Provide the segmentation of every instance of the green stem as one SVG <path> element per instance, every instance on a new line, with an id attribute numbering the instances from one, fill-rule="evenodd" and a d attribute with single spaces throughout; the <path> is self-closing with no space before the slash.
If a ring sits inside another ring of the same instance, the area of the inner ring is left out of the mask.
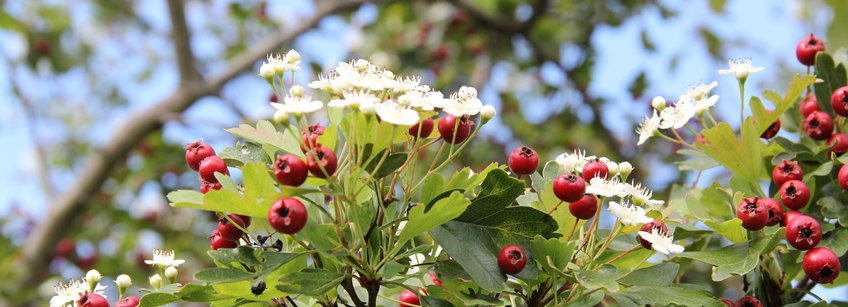
<path id="1" fill-rule="evenodd" d="M 740 79 L 739 81 L 740 93 L 740 132 L 742 126 L 744 122 L 744 110 L 745 102 L 744 85 L 746 80 L 744 79 Z"/>

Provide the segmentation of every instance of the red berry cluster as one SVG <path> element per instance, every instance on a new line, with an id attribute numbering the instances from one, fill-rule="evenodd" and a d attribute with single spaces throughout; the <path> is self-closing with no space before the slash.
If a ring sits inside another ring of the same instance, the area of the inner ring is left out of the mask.
<path id="1" fill-rule="evenodd" d="M 186 162 L 191 168 L 200 174 L 201 184 L 201 192 L 205 193 L 210 190 L 218 190 L 222 187 L 218 180 L 214 175 L 217 172 L 225 175 L 229 175 L 226 163 L 218 156 L 210 145 L 203 143 L 201 140 L 196 142 L 187 144 L 185 155 Z"/>

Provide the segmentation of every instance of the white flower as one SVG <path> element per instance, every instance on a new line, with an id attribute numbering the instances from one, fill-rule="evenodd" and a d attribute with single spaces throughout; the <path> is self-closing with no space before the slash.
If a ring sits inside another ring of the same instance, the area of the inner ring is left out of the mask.
<path id="1" fill-rule="evenodd" d="M 489 105 L 485 105 L 480 109 L 481 116 L 484 120 L 488 120 L 494 118 L 496 115 L 496 111 L 493 106 Z"/>
<path id="2" fill-rule="evenodd" d="M 280 55 L 271 54 L 267 56 L 267 60 L 260 69 L 260 74 L 261 76 L 263 67 L 266 69 L 266 74 L 268 74 L 270 69 L 273 69 L 273 73 L 280 74 L 284 72 L 286 67 L 286 63 Z"/>
<path id="3" fill-rule="evenodd" d="M 707 98 L 696 100 L 694 106 L 695 112 L 700 115 L 704 111 L 714 106 L 717 102 L 720 96 L 716 95 L 712 95 Z"/>
<path id="4" fill-rule="evenodd" d="M 700 83 L 696 85 L 690 87 L 688 91 L 683 95 L 680 98 L 681 101 L 696 100 L 706 99 L 710 92 L 710 91 L 718 85 L 717 81 L 714 81 L 709 84 Z"/>
<path id="5" fill-rule="evenodd" d="M 651 222 L 654 220 L 646 216 L 643 208 L 626 203 L 625 202 L 623 206 L 614 201 L 610 201 L 608 206 L 609 210 L 622 224 L 627 225 L 637 225 Z"/>
<path id="6" fill-rule="evenodd" d="M 332 90 L 332 81 L 337 75 L 333 73 L 327 74 L 322 74 L 324 73 L 318 75 L 318 80 L 313 81 L 307 84 L 308 87 L 321 90 L 328 91 Z"/>
<path id="7" fill-rule="evenodd" d="M 458 92 L 457 95 L 460 100 L 467 100 L 475 98 L 477 98 L 477 91 L 475 87 L 462 86 Z"/>
<path id="8" fill-rule="evenodd" d="M 651 247 L 655 250 L 668 256 L 670 253 L 674 253 L 678 254 L 684 252 L 684 247 L 673 243 L 673 236 L 670 234 L 663 234 L 660 229 L 656 228 L 652 228 L 650 233 L 643 231 L 639 231 L 638 233 L 641 238 L 651 243 Z"/>
<path id="9" fill-rule="evenodd" d="M 125 289 L 132 285 L 132 282 L 130 277 L 126 274 L 122 274 L 118 276 L 117 276 L 115 281 L 114 281 L 119 288 L 123 288 Z"/>
<path id="10" fill-rule="evenodd" d="M 636 203 L 651 206 L 657 206 L 661 205 L 665 202 L 661 200 L 652 200 L 652 190 L 646 187 L 642 187 L 640 183 L 635 185 L 629 184 L 625 184 L 625 189 L 627 193 L 631 195 L 631 199 Z"/>
<path id="11" fill-rule="evenodd" d="M 655 96 L 652 100 L 651 104 L 653 108 L 660 111 L 667 107 L 667 103 L 665 99 L 661 96 Z"/>
<path id="12" fill-rule="evenodd" d="M 617 162 L 606 160 L 608 161 L 603 161 L 604 158 L 602 158 L 602 160 L 606 165 L 608 170 L 611 177 L 617 175 L 619 171 L 619 166 Z"/>
<path id="13" fill-rule="evenodd" d="M 70 280 L 67 284 L 59 283 L 54 288 L 56 295 L 51 298 L 49 302 L 51 307 L 63 307 L 68 305 L 72 305 L 80 298 L 81 294 L 79 291 L 81 285 L 86 288 L 86 285 L 79 280 Z"/>
<path id="14" fill-rule="evenodd" d="M 735 75 L 737 79 L 743 80 L 747 78 L 749 74 L 758 72 L 764 70 L 762 67 L 756 68 L 751 65 L 751 58 L 740 58 L 738 59 L 733 59 L 728 61 L 729 69 L 724 69 L 718 70 L 718 74 L 731 74 Z"/>
<path id="15" fill-rule="evenodd" d="M 285 55 L 283 59 L 286 65 L 285 68 L 287 70 L 293 71 L 292 72 L 300 70 L 300 67 L 298 66 L 301 62 L 301 56 L 298 52 L 294 50 L 289 50 Z"/>
<path id="16" fill-rule="evenodd" d="M 582 167 L 583 164 L 585 164 L 585 153 L 579 150 L 575 150 L 573 154 L 564 153 L 558 156 L 555 161 L 561 168 L 563 172 L 567 173 L 575 171 L 578 167 Z"/>
<path id="17" fill-rule="evenodd" d="M 664 129 L 672 128 L 677 129 L 686 125 L 691 118 L 696 115 L 696 110 L 694 104 L 682 100 L 677 102 L 674 106 L 664 109 L 660 114 L 661 121 L 659 127 L 659 128 Z"/>
<path id="18" fill-rule="evenodd" d="M 85 279 L 89 286 L 88 290 L 95 289 L 98 284 L 102 278 L 102 276 L 97 270 L 93 269 L 87 272 L 85 276 Z"/>
<path id="19" fill-rule="evenodd" d="M 304 95 L 304 89 L 302 86 L 298 85 L 293 85 L 289 91 L 290 95 L 291 95 L 295 97 L 300 97 Z"/>
<path id="20" fill-rule="evenodd" d="M 174 250 L 167 250 L 155 249 L 153 252 L 153 259 L 143 261 L 147 264 L 153 265 L 157 265 L 163 267 L 167 267 L 172 266 L 177 267 L 185 262 L 185 260 L 179 259 L 175 259 Z"/>
<path id="21" fill-rule="evenodd" d="M 410 91 L 398 97 L 398 102 L 424 111 L 431 111 L 437 108 L 441 108 L 449 102 L 449 100 L 444 98 L 443 93 L 436 91 L 429 92 L 415 91 Z"/>
<path id="22" fill-rule="evenodd" d="M 633 169 L 633 167 L 629 162 L 625 161 L 620 163 L 619 164 L 619 173 L 625 177 L 631 173 Z"/>
<path id="23" fill-rule="evenodd" d="M 271 103 L 271 106 L 277 109 L 285 111 L 289 113 L 297 116 L 306 113 L 311 113 L 317 111 L 323 107 L 323 102 L 318 100 L 312 100 L 312 97 L 308 95 L 303 95 L 299 97 L 289 95 L 284 98 L 284 103 Z"/>
<path id="24" fill-rule="evenodd" d="M 396 101 L 388 100 L 376 105 L 376 112 L 381 120 L 397 125 L 406 126 L 411 126 L 417 124 L 419 121 L 419 116 L 417 112 L 411 109 L 401 106 Z"/>
<path id="25" fill-rule="evenodd" d="M 335 99 L 331 100 L 328 104 L 329 107 L 339 108 L 348 107 L 355 109 L 359 109 L 363 105 L 373 105 L 379 103 L 380 99 L 374 95 L 367 91 L 360 90 L 358 91 L 354 90 L 351 90 L 343 92 L 343 99 Z"/>
<path id="26" fill-rule="evenodd" d="M 636 129 L 636 133 L 639 134 L 639 139 L 637 143 L 637 146 L 642 144 L 649 138 L 658 130 L 661 120 L 658 116 L 655 109 L 651 117 L 645 117 L 642 124 Z"/>
<path id="27" fill-rule="evenodd" d="M 421 78 L 420 76 L 407 76 L 403 78 L 398 78 L 395 83 L 394 90 L 396 92 L 407 92 L 416 90 L 421 89 L 425 90 L 429 90 L 429 86 L 420 86 Z"/>
<path id="28" fill-rule="evenodd" d="M 483 106 L 482 102 L 477 97 L 477 90 L 472 87 L 462 86 L 458 92 L 452 95 L 450 99 L 445 104 L 443 108 L 445 112 L 457 117 L 465 115 L 474 115 L 478 114 Z"/>
<path id="29" fill-rule="evenodd" d="M 609 180 L 604 178 L 599 177 L 595 177 L 590 180 L 590 185 L 586 187 L 586 194 L 593 194 L 599 196 L 611 197 L 613 196 L 624 197 L 628 195 L 628 194 L 625 188 L 626 184 L 620 182 L 617 176 Z"/>
<path id="30" fill-rule="evenodd" d="M 265 79 L 270 79 L 274 78 L 275 74 L 274 65 L 269 63 L 263 63 L 260 68 L 259 73 L 260 76 Z"/>

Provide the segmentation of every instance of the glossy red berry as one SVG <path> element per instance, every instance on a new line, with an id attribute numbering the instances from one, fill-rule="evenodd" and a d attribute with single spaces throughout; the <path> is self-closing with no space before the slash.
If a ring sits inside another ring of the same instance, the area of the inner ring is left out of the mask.
<path id="1" fill-rule="evenodd" d="M 237 215 L 233 214 L 228 214 L 228 217 L 235 223 L 231 223 L 231 222 L 225 218 L 220 220 L 217 228 L 219 232 L 220 236 L 228 240 L 233 241 L 239 241 L 237 240 L 243 236 L 244 232 L 237 227 L 236 228 L 236 224 L 242 228 L 246 228 L 247 224 L 242 218 Z"/>
<path id="2" fill-rule="evenodd" d="M 574 174 L 569 173 L 558 176 L 554 181 L 553 186 L 553 192 L 559 199 L 565 202 L 575 202 L 581 199 L 585 195 L 586 184 L 584 179 Z"/>
<path id="3" fill-rule="evenodd" d="M 304 183 L 308 175 L 308 171 L 306 163 L 298 157 L 292 154 L 284 154 L 277 157 L 277 159 L 273 165 L 274 173 L 275 178 L 283 185 L 294 186 L 299 186 Z"/>
<path id="4" fill-rule="evenodd" d="M 808 250 L 813 248 L 820 242 L 822 235 L 822 230 L 817 220 L 811 217 L 804 215 L 793 218 L 793 219 L 787 223 L 785 236 L 788 243 L 797 249 L 802 250 Z"/>
<path id="5" fill-rule="evenodd" d="M 841 268 L 839 260 L 836 254 L 831 249 L 823 247 L 817 247 L 807 252 L 804 257 L 802 265 L 805 272 L 810 278 L 812 280 L 821 284 L 831 283 L 838 277 Z"/>
<path id="6" fill-rule="evenodd" d="M 88 293 L 81 296 L 77 302 L 76 306 L 85 307 L 110 307 L 109 302 L 102 296 L 98 294 L 94 293 Z"/>
<path id="7" fill-rule="evenodd" d="M 742 226 L 746 229 L 755 231 L 764 228 L 768 220 L 768 212 L 760 203 L 758 198 L 752 198 L 746 198 L 740 204 L 737 209 L 737 217 L 742 220 Z"/>
<path id="8" fill-rule="evenodd" d="M 668 229 L 665 223 L 661 221 L 654 220 L 654 221 L 642 225 L 640 230 L 648 233 L 652 233 L 655 228 L 657 232 L 661 234 L 668 234 Z M 652 247 L 652 243 L 642 238 L 641 236 L 637 235 L 637 241 L 646 249 L 650 250 Z"/>
<path id="9" fill-rule="evenodd" d="M 301 132 L 302 141 L 306 146 L 301 145 L 301 149 L 305 154 L 309 148 L 313 148 L 320 145 L 317 139 L 322 136 L 326 128 L 318 124 L 311 125 L 305 130 Z"/>
<path id="10" fill-rule="evenodd" d="M 760 137 L 764 139 L 769 139 L 775 137 L 780 130 L 781 126 L 781 122 L 779 118 L 777 118 L 761 135 Z"/>
<path id="11" fill-rule="evenodd" d="M 208 191 L 213 190 L 219 190 L 223 187 L 221 183 L 212 183 L 202 182 L 201 185 L 200 189 L 201 193 L 206 194 Z"/>
<path id="12" fill-rule="evenodd" d="M 791 180 L 784 183 L 780 188 L 780 199 L 783 204 L 792 209 L 796 210 L 805 207 L 810 198 L 810 191 L 806 184 L 798 180 Z"/>
<path id="13" fill-rule="evenodd" d="M 537 153 L 531 147 L 522 146 L 513 150 L 508 159 L 508 164 L 512 172 L 519 175 L 529 175 L 536 171 L 539 163 L 539 159 Z"/>
<path id="14" fill-rule="evenodd" d="M 407 133 L 417 139 L 420 137 L 425 138 L 429 137 L 433 130 L 434 126 L 434 121 L 432 118 L 428 118 L 415 125 L 408 129 Z"/>
<path id="15" fill-rule="evenodd" d="M 844 164 L 840 169 L 838 173 L 838 177 L 837 178 L 839 183 L 843 190 L 844 190 L 848 191 L 848 164 Z"/>
<path id="16" fill-rule="evenodd" d="M 324 178 L 328 175 L 332 176 L 335 172 L 337 167 L 337 158 L 334 152 L 330 148 L 319 145 L 314 149 L 314 153 L 307 153 L 306 166 L 311 174 L 316 177 Z"/>
<path id="17" fill-rule="evenodd" d="M 572 215 L 579 219 L 584 219 L 584 220 L 592 218 L 596 213 L 598 209 L 598 199 L 594 195 L 590 194 L 584 194 L 584 196 L 579 200 L 575 202 L 571 202 L 569 205 L 569 210 Z"/>
<path id="18" fill-rule="evenodd" d="M 207 182 L 212 183 L 218 183 L 218 179 L 214 175 L 214 173 L 221 173 L 225 175 L 229 175 L 226 163 L 218 156 L 211 156 L 202 160 L 198 171 L 202 179 Z"/>
<path id="19" fill-rule="evenodd" d="M 840 155 L 848 151 L 848 135 L 841 133 L 835 133 L 829 138 L 827 142 L 827 146 L 833 146 L 829 152 L 829 155 L 832 154 Z"/>
<path id="20" fill-rule="evenodd" d="M 781 222 L 781 226 L 786 226 L 788 222 L 795 218 L 796 217 L 800 216 L 804 216 L 804 214 L 800 212 L 795 210 L 793 210 L 785 212 L 783 220 Z"/>
<path id="21" fill-rule="evenodd" d="M 732 301 L 728 299 L 723 298 L 718 300 L 720 301 L 726 305 L 730 307 L 735 307 L 735 303 Z"/>
<path id="22" fill-rule="evenodd" d="M 817 53 L 825 51 L 825 43 L 816 37 L 811 33 L 809 37 L 805 37 L 800 40 L 796 47 L 796 56 L 799 61 L 800 62 L 805 65 L 810 66 L 815 64 L 815 58 Z"/>
<path id="23" fill-rule="evenodd" d="M 210 244 L 212 249 L 215 250 L 222 248 L 234 248 L 238 247 L 238 242 L 228 240 L 221 236 L 217 229 L 212 232 L 210 239 Z"/>
<path id="24" fill-rule="evenodd" d="M 268 214 L 268 220 L 272 227 L 279 232 L 287 234 L 294 234 L 301 230 L 305 225 L 307 221 L 307 210 L 303 203 L 294 198 L 284 197 L 275 201 L 271 207 Z"/>
<path id="25" fill-rule="evenodd" d="M 510 245 L 502 248 L 497 256 L 499 268 L 503 273 L 513 275 L 522 271 L 526 264 L 527 258 L 523 250 L 518 246 Z"/>
<path id="26" fill-rule="evenodd" d="M 760 300 L 754 297 L 750 296 L 745 296 L 738 300 L 735 305 L 737 307 L 761 307 L 765 306 L 760 302 Z"/>
<path id="27" fill-rule="evenodd" d="M 826 113 L 820 111 L 816 111 L 807 116 L 804 122 L 804 129 L 808 136 L 815 140 L 823 140 L 829 138 L 833 131 L 833 119 Z"/>
<path id="28" fill-rule="evenodd" d="M 777 187 L 782 186 L 786 181 L 793 180 L 802 180 L 803 176 L 803 172 L 801 168 L 796 161 L 792 161 L 784 160 L 774 167 L 772 174 L 773 181 Z"/>
<path id="29" fill-rule="evenodd" d="M 763 206 L 767 211 L 768 215 L 768 219 L 765 226 L 773 226 L 779 224 L 781 224 L 784 218 L 784 212 L 781 205 L 775 200 L 771 198 L 760 198 L 759 201 L 761 206 Z"/>
<path id="30" fill-rule="evenodd" d="M 136 296 L 128 296 L 115 303 L 114 307 L 135 307 L 139 305 L 139 298 Z"/>
<path id="31" fill-rule="evenodd" d="M 837 89 L 832 93 L 831 100 L 831 105 L 833 108 L 835 113 L 844 117 L 848 117 L 848 86 L 844 86 Z"/>
<path id="32" fill-rule="evenodd" d="M 816 96 L 810 93 L 801 101 L 800 106 L 800 111 L 803 117 L 805 118 L 810 114 L 815 111 L 820 111 L 820 110 Z"/>
<path id="33" fill-rule="evenodd" d="M 400 303 L 399 306 L 402 307 L 407 307 L 420 306 L 420 300 L 417 294 L 407 289 L 402 292 L 399 298 Z"/>
<path id="34" fill-rule="evenodd" d="M 443 286 L 443 282 L 437 276 L 434 272 L 429 272 L 429 275 L 432 281 L 435 286 Z"/>
<path id="35" fill-rule="evenodd" d="M 467 116 L 460 117 L 458 121 L 456 117 L 447 113 L 439 120 L 438 127 L 442 139 L 446 142 L 452 144 L 458 144 L 464 142 L 468 137 L 474 124 Z"/>
<path id="36" fill-rule="evenodd" d="M 214 149 L 209 145 L 204 143 L 203 144 L 201 140 L 196 142 L 187 144 L 185 148 L 185 158 L 187 163 L 193 171 L 198 171 L 200 163 L 206 158 L 215 155 Z"/>
<path id="37" fill-rule="evenodd" d="M 603 161 L 597 160 L 587 162 L 583 167 L 582 174 L 583 179 L 587 182 L 596 177 L 605 178 L 609 175 L 609 170 L 607 166 Z"/>

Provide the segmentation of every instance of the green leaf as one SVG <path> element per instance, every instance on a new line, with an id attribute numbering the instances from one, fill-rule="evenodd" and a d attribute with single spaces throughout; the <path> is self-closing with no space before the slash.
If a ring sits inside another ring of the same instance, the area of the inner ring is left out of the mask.
<path id="1" fill-rule="evenodd" d="M 260 265 L 260 261 L 253 255 L 254 249 L 248 246 L 240 246 L 236 248 L 221 248 L 217 250 L 209 250 L 207 253 L 212 259 L 221 264 L 228 265 L 233 262 L 243 263 L 249 265 Z"/>
<path id="2" fill-rule="evenodd" d="M 444 177 L 438 173 L 434 173 L 425 179 L 423 186 L 420 191 L 419 202 L 423 204 L 429 204 L 440 192 L 444 190 Z"/>
<path id="3" fill-rule="evenodd" d="M 549 268 L 558 271 L 564 271 L 567 265 L 570 261 L 573 255 L 577 245 L 577 241 L 564 242 L 557 239 L 544 239 L 541 235 L 537 235 L 533 240 L 531 247 L 531 250 L 534 256 L 543 268 Z"/>
<path id="4" fill-rule="evenodd" d="M 832 94 L 836 89 L 846 85 L 846 72 L 844 64 L 837 67 L 830 53 L 820 52 L 816 56 L 816 60 L 815 64 L 817 77 L 825 81 L 813 84 L 815 95 L 819 104 L 819 109 L 827 113 L 834 118 L 835 114 L 830 104 Z"/>
<path id="5" fill-rule="evenodd" d="M 714 265 L 712 277 L 713 281 L 721 281 L 733 275 L 743 275 L 753 270 L 759 262 L 759 256 L 774 249 L 783 237 L 785 233 L 785 228 L 781 228 L 770 236 L 761 237 L 749 242 L 743 242 L 724 247 L 716 250 L 685 252 L 680 256 L 693 259 Z"/>
<path id="6" fill-rule="evenodd" d="M 454 305 L 449 301 L 442 298 L 437 297 L 433 296 L 420 296 L 422 302 L 422 306 L 445 307 L 453 307 Z"/>
<path id="7" fill-rule="evenodd" d="M 387 155 L 383 163 L 377 171 L 374 178 L 380 178 L 385 177 L 393 173 L 405 163 L 408 156 L 408 153 L 393 153 Z M 376 155 L 366 167 L 365 170 L 370 173 L 374 170 L 374 169 L 379 163 L 383 156 L 385 151 Z"/>
<path id="8" fill-rule="evenodd" d="M 707 291 L 668 287 L 644 286 L 639 287 L 632 287 L 618 293 L 611 293 L 610 296 L 623 306 L 667 305 L 674 304 L 684 306 L 697 306 L 720 307 L 727 306 L 719 301 Z"/>
<path id="9" fill-rule="evenodd" d="M 265 164 L 257 163 L 251 163 L 245 165 L 242 170 L 244 183 L 244 196 L 248 199 L 258 199 L 266 195 L 272 194 L 276 193 L 274 181 L 271 176 L 268 168 Z"/>
<path id="10" fill-rule="evenodd" d="M 504 288 L 505 277 L 498 267 L 496 255 L 500 250 L 490 236 L 489 232 L 484 228 L 465 223 L 451 221 L 432 229 L 429 233 L 434 239 L 472 278 L 480 287 L 493 292 L 497 292 Z"/>
<path id="11" fill-rule="evenodd" d="M 179 296 L 173 294 L 163 293 L 155 293 L 149 293 L 141 297 L 139 301 L 139 307 L 150 307 L 167 305 L 167 304 L 181 300 Z"/>
<path id="12" fill-rule="evenodd" d="M 678 273 L 680 267 L 681 266 L 675 263 L 667 262 L 636 270 L 618 280 L 619 283 L 629 286 L 668 286 L 672 284 Z"/>
<path id="13" fill-rule="evenodd" d="M 416 236 L 429 230 L 437 226 L 459 217 L 465 210 L 469 206 L 470 202 L 462 196 L 462 193 L 455 191 L 446 198 L 443 198 L 436 202 L 430 209 L 425 211 L 425 206 L 416 206 L 411 209 L 409 215 L 409 220 L 404 227 L 399 236 L 396 244 L 402 245 Z"/>
<path id="14" fill-rule="evenodd" d="M 820 246 L 829 248 L 839 257 L 845 254 L 848 250 L 848 228 L 840 227 L 823 235 Z"/>
<path id="15" fill-rule="evenodd" d="M 257 273 L 256 274 L 258 279 L 262 279 L 266 276 L 272 272 L 276 270 L 285 264 L 295 259 L 302 255 L 295 253 L 281 253 L 270 251 L 264 251 L 260 254 L 263 260 Z"/>
<path id="16" fill-rule="evenodd" d="M 232 268 L 207 268 L 196 273 L 194 278 L 199 281 L 211 283 L 224 283 L 245 280 L 253 278 L 255 274 L 238 269 Z"/>
<path id="17" fill-rule="evenodd" d="M 748 240 L 747 236 L 747 232 L 741 225 L 743 220 L 736 218 L 723 222 L 719 223 L 712 220 L 705 220 L 704 223 L 709 227 L 716 231 L 719 234 L 731 241 L 731 242 L 738 243 L 744 242 Z"/>
<path id="18" fill-rule="evenodd" d="M 758 179 L 766 176 L 761 155 L 761 149 L 765 146 L 759 138 L 759 133 L 756 133 L 752 118 L 750 116 L 745 122 L 742 129 L 742 138 L 738 139 L 732 128 L 725 122 L 720 123 L 715 127 L 707 129 L 702 132 L 707 141 L 706 143 L 694 143 L 708 156 L 735 174 L 742 177 L 751 185 L 757 184 Z"/>
<path id="19" fill-rule="evenodd" d="M 821 208 L 821 212 L 823 216 L 827 218 L 838 219 L 842 225 L 848 225 L 848 207 L 844 203 L 837 199 L 833 197 L 823 197 L 818 200 L 817 203 Z"/>
<path id="20" fill-rule="evenodd" d="M 235 166 L 241 166 L 250 163 L 263 163 L 261 164 L 271 163 L 271 160 L 268 155 L 261 146 L 255 144 L 250 142 L 246 142 L 240 146 L 237 143 L 236 147 L 226 147 L 218 154 L 228 165 Z"/>
<path id="21" fill-rule="evenodd" d="M 304 294 L 310 296 L 317 296 L 322 295 L 328 291 L 337 287 L 344 278 L 344 275 L 332 271 L 312 268 L 304 268 L 301 271 L 284 275 L 279 278 L 279 283 L 276 287 L 281 291 L 291 293 Z"/>
<path id="22" fill-rule="evenodd" d="M 225 131 L 260 144 L 272 146 L 277 149 L 304 158 L 304 155 L 300 149 L 298 137 L 294 135 L 293 126 L 286 129 L 284 133 L 279 132 L 268 120 L 259 120 L 255 128 L 247 124 L 242 124 L 237 128 L 225 129 Z"/>
<path id="23" fill-rule="evenodd" d="M 603 288 L 616 293 L 619 289 L 619 283 L 616 281 L 623 276 L 626 272 L 619 271 L 616 266 L 609 264 L 604 264 L 598 269 L 590 271 L 577 271 L 575 276 L 582 286 L 588 289 Z"/>
<path id="24" fill-rule="evenodd" d="M 676 162 L 674 163 L 678 165 L 678 169 L 682 171 L 698 171 L 710 169 L 719 166 L 720 164 L 702 152 L 688 149 L 683 149 L 678 151 L 678 153 L 693 157 L 694 158 Z"/>
<path id="25" fill-rule="evenodd" d="M 204 194 L 200 193 L 199 191 L 189 190 L 177 190 L 167 194 L 167 197 L 172 206 L 178 207 L 194 205 L 202 205 L 203 203 Z"/>

